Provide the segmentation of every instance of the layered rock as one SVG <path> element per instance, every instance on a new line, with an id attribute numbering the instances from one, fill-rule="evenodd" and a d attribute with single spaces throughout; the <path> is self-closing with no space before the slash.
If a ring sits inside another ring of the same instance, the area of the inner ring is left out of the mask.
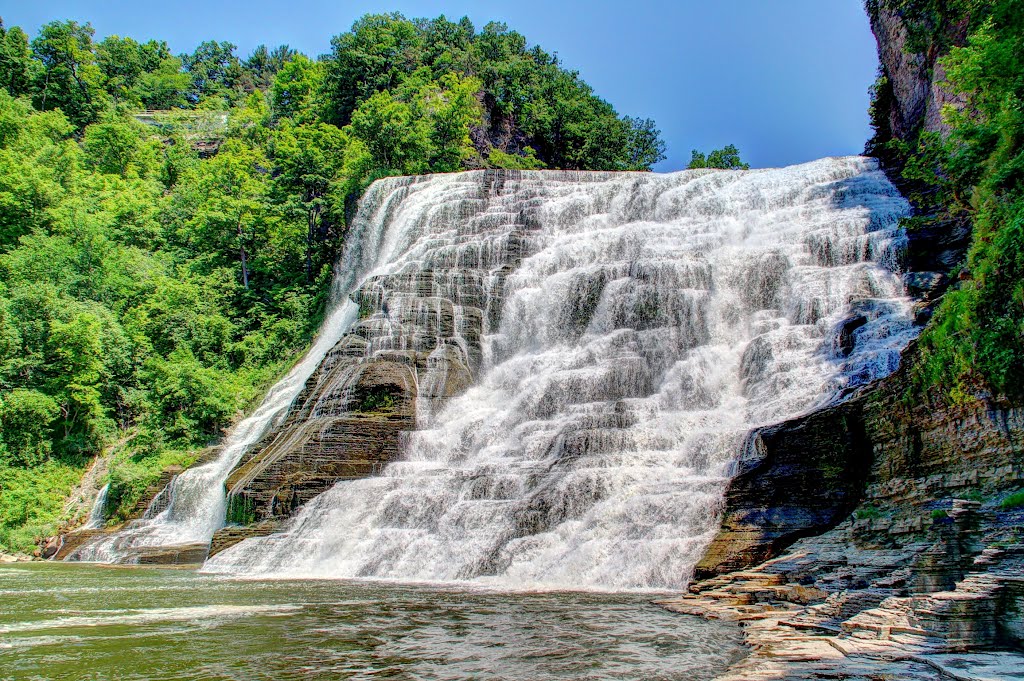
<path id="1" fill-rule="evenodd" d="M 910 139 L 921 131 L 947 133 L 949 128 L 942 118 L 943 107 L 963 108 L 963 98 L 945 88 L 946 74 L 940 60 L 952 46 L 965 44 L 967 32 L 966 21 L 940 26 L 923 25 L 915 26 L 908 19 L 907 10 L 892 0 L 870 0 L 867 5 L 871 26 L 877 42 L 880 65 L 892 91 L 893 105 L 886 113 L 891 134 L 898 139 Z M 931 40 L 912 40 L 913 31 L 931 33 Z"/>
<path id="2" fill-rule="evenodd" d="M 863 402 L 862 398 L 756 431 L 749 436 L 738 469 L 727 490 L 721 528 L 695 570 L 695 577 L 699 579 L 749 566 L 775 556 L 799 538 L 820 533 L 833 527 L 847 517 L 860 500 L 871 463 L 872 454 L 863 419 Z"/>
<path id="3" fill-rule="evenodd" d="M 869 0 L 866 4 L 871 26 L 877 42 L 882 79 L 873 103 L 874 138 L 867 143 L 868 152 L 878 157 L 896 185 L 908 196 L 930 194 L 933 189 L 902 177 L 904 157 L 894 152 L 889 143 L 897 140 L 913 149 L 922 133 L 945 135 L 950 131 L 941 114 L 944 108 L 962 109 L 966 104 L 962 96 L 950 91 L 941 59 L 951 48 L 965 44 L 967 35 L 967 19 L 947 22 L 937 26 L 914 14 L 914 5 L 924 5 L 893 0 Z M 906 281 L 909 291 L 930 304 L 952 283 L 951 276 L 963 261 L 970 243 L 972 228 L 967 217 L 936 214 L 932 206 L 914 205 L 917 212 L 928 219 L 909 232 L 905 268 L 916 273 Z M 956 16 L 955 10 L 943 10 L 942 15 Z M 929 307 L 921 320 L 927 319 Z"/>
<path id="4" fill-rule="evenodd" d="M 933 678 L 933 674 L 959 679 L 1003 678 L 1024 666 L 1024 656 L 998 651 L 1024 648 L 1024 511 L 1001 505 L 1008 495 L 1024 487 L 1024 410 L 1015 404 L 979 398 L 956 405 L 908 402 L 906 370 L 901 370 L 844 404 L 768 429 L 768 444 L 756 434 L 746 462 L 727 494 L 723 526 L 701 566 L 705 580 L 690 585 L 691 594 L 665 604 L 677 611 L 741 621 L 754 654 L 719 680 L 780 678 Z M 853 471 L 867 462 L 869 466 L 855 511 L 844 516 L 839 511 L 852 489 L 834 468 Z M 839 482 L 831 530 L 814 514 Z M 818 472 L 820 487 L 804 484 Z"/>
<path id="5" fill-rule="evenodd" d="M 840 532 L 854 545 L 895 548 L 914 545 L 914 552 L 933 550 L 930 561 L 939 562 L 934 539 L 925 548 L 917 545 L 935 522 L 955 524 L 950 516 L 965 517 L 965 500 L 954 506 L 954 499 L 966 495 L 990 499 L 986 507 L 991 512 L 997 499 L 1024 486 L 1024 410 L 1011 404 L 977 400 L 956 406 L 907 403 L 908 371 L 904 368 L 845 403 L 754 433 L 726 494 L 722 528 L 697 571 L 701 577 L 757 564 L 782 552 L 800 538 L 818 535 L 844 522 Z M 970 559 L 975 551 L 968 546 L 948 546 L 940 550 Z M 998 525 L 973 519 L 969 523 L 982 524 L 994 532 Z M 849 515 L 860 500 L 864 500 L 856 516 Z"/>

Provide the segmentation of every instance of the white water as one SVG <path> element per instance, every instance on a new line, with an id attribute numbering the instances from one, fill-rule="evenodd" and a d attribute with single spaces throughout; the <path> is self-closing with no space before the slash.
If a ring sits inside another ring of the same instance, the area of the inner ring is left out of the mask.
<path id="1" fill-rule="evenodd" d="M 340 483 L 305 506 L 282 534 L 242 542 L 206 562 L 205 570 L 248 575 L 346 577 L 439 581 L 458 580 L 517 587 L 675 588 L 684 584 L 712 535 L 730 468 L 749 429 L 784 419 L 835 399 L 842 390 L 890 373 L 914 331 L 897 270 L 902 239 L 896 221 L 909 209 L 872 161 L 855 157 L 823 160 L 785 169 L 742 172 L 690 171 L 672 174 L 521 173 L 494 190 L 482 172 L 375 183 L 368 196 L 373 203 L 395 209 L 375 212 L 377 233 L 388 234 L 390 260 L 378 260 L 378 273 L 428 272 L 472 253 L 484 264 L 511 222 L 527 220 L 531 227 L 522 264 L 504 283 L 502 296 L 485 291 L 483 361 L 477 384 L 433 413 L 421 410 L 419 428 L 409 439 L 404 460 L 389 465 L 379 477 Z M 854 308 L 867 318 L 848 357 L 839 352 L 838 327 Z M 487 307 L 501 305 L 500 325 L 489 329 Z M 369 355 L 389 345 L 376 338 L 365 350 Z"/>
<path id="2" fill-rule="evenodd" d="M 106 483 L 99 491 L 95 500 L 85 524 L 83 525 L 83 529 L 100 529 L 104 526 L 105 520 L 105 511 L 109 488 L 109 483 Z"/>
<path id="3" fill-rule="evenodd" d="M 350 242 L 332 285 L 332 298 L 323 323 L 309 351 L 268 393 L 254 413 L 234 426 L 224 440 L 221 453 L 211 462 L 188 469 L 174 478 L 168 487 L 154 499 L 143 518 L 129 522 L 123 530 L 91 541 L 70 554 L 66 561 L 133 562 L 133 549 L 208 542 L 216 530 L 224 526 L 226 506 L 224 482 L 246 450 L 286 416 L 289 407 L 324 357 L 356 319 L 358 308 L 348 297 L 356 283 L 373 272 L 376 262 L 390 262 L 394 256 L 393 229 L 379 229 L 382 223 L 378 213 L 387 213 L 391 205 L 386 202 L 382 205 L 366 201 L 357 215 L 349 234 Z"/>

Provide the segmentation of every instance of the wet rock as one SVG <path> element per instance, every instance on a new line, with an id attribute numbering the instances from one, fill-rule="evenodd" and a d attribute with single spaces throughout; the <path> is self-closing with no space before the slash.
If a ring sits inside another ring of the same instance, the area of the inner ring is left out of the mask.
<path id="1" fill-rule="evenodd" d="M 264 536 L 275 533 L 281 529 L 281 521 L 273 520 L 268 520 L 249 526 L 230 525 L 219 530 L 214 533 L 209 550 L 208 558 L 211 558 L 226 549 L 246 539 Z"/>
<path id="2" fill-rule="evenodd" d="M 867 324 L 867 318 L 861 314 L 856 314 L 840 322 L 837 330 L 836 343 L 837 355 L 844 357 L 849 356 L 853 350 L 855 343 L 855 331 Z"/>
<path id="3" fill-rule="evenodd" d="M 472 384 L 483 360 L 483 330 L 497 327 L 504 279 L 518 264 L 526 250 L 532 212 L 538 207 L 526 204 L 518 213 L 508 212 L 503 203 L 490 204 L 484 197 L 500 191 L 507 174 L 487 172 L 478 197 L 455 204 L 457 214 L 449 216 L 452 230 L 432 241 L 429 248 L 395 272 L 368 277 L 350 297 L 358 306 L 358 320 L 328 353 L 297 398 L 286 419 L 245 454 L 227 479 L 229 524 L 246 525 L 286 517 L 336 482 L 375 475 L 401 454 L 404 435 L 415 427 L 417 417 L 427 418 Z M 232 529 L 224 538 L 242 534 Z"/>
<path id="4" fill-rule="evenodd" d="M 62 537 L 57 536 L 46 539 L 39 550 L 40 552 L 39 557 L 46 559 L 52 558 L 60 549 L 62 542 Z"/>
<path id="5" fill-rule="evenodd" d="M 169 499 L 169 495 L 163 493 L 174 478 L 184 470 L 181 466 L 171 465 L 162 470 L 157 480 L 148 486 L 141 496 L 129 515 L 129 520 L 140 518 L 146 515 L 154 515 L 165 509 Z"/>
<path id="6" fill-rule="evenodd" d="M 912 296 L 927 299 L 931 299 L 942 293 L 948 285 L 949 280 L 947 276 L 939 272 L 914 272 L 903 275 L 903 280 L 908 292 Z"/>
<path id="7" fill-rule="evenodd" d="M 132 549 L 119 559 L 119 563 L 143 565 L 200 565 L 206 560 L 210 544 L 203 542 L 190 544 L 169 545 L 161 547 L 137 547 Z"/>
<path id="8" fill-rule="evenodd" d="M 62 560 L 86 543 L 91 539 L 104 534 L 105 530 L 81 530 L 68 533 L 59 536 L 59 540 L 57 548 L 48 558 L 52 560 Z"/>

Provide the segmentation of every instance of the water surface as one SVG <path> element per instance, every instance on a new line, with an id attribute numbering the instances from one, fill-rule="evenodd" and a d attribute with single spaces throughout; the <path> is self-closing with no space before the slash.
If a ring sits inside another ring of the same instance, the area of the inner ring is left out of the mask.
<path id="1" fill-rule="evenodd" d="M 744 655 L 737 627 L 669 613 L 649 603 L 650 595 L 565 592 L 515 593 L 353 581 L 235 581 L 183 570 L 44 564 L 0 566 L 0 679 L 498 679 L 539 681 L 546 679 L 626 679 L 698 681 L 711 678 Z"/>

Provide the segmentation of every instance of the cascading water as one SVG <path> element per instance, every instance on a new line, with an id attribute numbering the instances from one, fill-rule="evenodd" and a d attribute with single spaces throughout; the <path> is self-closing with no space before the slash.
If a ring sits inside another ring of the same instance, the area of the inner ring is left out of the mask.
<path id="1" fill-rule="evenodd" d="M 234 426 L 226 437 L 216 460 L 190 468 L 179 475 L 155 498 L 141 519 L 129 522 L 121 531 L 93 539 L 67 556 L 68 561 L 135 562 L 140 551 L 147 548 L 209 542 L 215 531 L 225 524 L 225 505 L 224 481 L 246 451 L 287 414 L 288 408 L 327 353 L 356 319 L 359 309 L 348 297 L 354 286 L 380 262 L 386 263 L 394 259 L 399 226 L 382 224 L 376 215 L 388 212 L 390 204 L 380 205 L 364 202 L 364 207 L 356 217 L 349 235 L 350 243 L 332 286 L 332 302 L 311 348 L 286 376 L 273 386 L 254 413 Z"/>
<path id="2" fill-rule="evenodd" d="M 842 390 L 890 373 L 915 330 L 897 272 L 902 239 L 896 222 L 909 208 L 871 160 L 857 157 L 824 160 L 785 169 L 742 172 L 688 171 L 672 174 L 531 172 L 503 175 L 498 187 L 485 172 L 379 181 L 368 194 L 378 233 L 387 235 L 389 260 L 377 259 L 377 281 L 428 274 L 466 260 L 491 273 L 474 297 L 482 327 L 478 381 L 461 395 L 417 408 L 418 429 L 408 437 L 403 457 L 375 477 L 341 482 L 306 505 L 280 534 L 244 541 L 206 562 L 208 571 L 252 575 L 380 578 L 435 581 L 466 580 L 510 586 L 653 588 L 682 586 L 711 538 L 731 465 L 751 428 L 784 419 L 836 399 Z M 359 351 L 370 362 L 376 353 L 407 349 L 424 339 L 394 322 L 404 314 L 425 325 L 427 309 L 408 314 L 409 295 L 378 294 L 376 312 L 362 327 Z M 473 343 L 457 331 L 472 311 L 456 303 L 454 337 L 436 342 L 453 344 L 471 356 Z M 458 301 L 467 282 L 434 278 L 432 295 Z M 510 225 L 522 228 L 518 268 L 507 268 L 508 256 Z M 420 379 L 420 402 L 434 379 L 429 369 Z"/>
<path id="3" fill-rule="evenodd" d="M 88 516 L 86 521 L 83 526 L 83 529 L 99 529 L 104 526 L 105 518 L 105 512 L 109 489 L 109 483 L 103 486 L 99 491 Z"/>

